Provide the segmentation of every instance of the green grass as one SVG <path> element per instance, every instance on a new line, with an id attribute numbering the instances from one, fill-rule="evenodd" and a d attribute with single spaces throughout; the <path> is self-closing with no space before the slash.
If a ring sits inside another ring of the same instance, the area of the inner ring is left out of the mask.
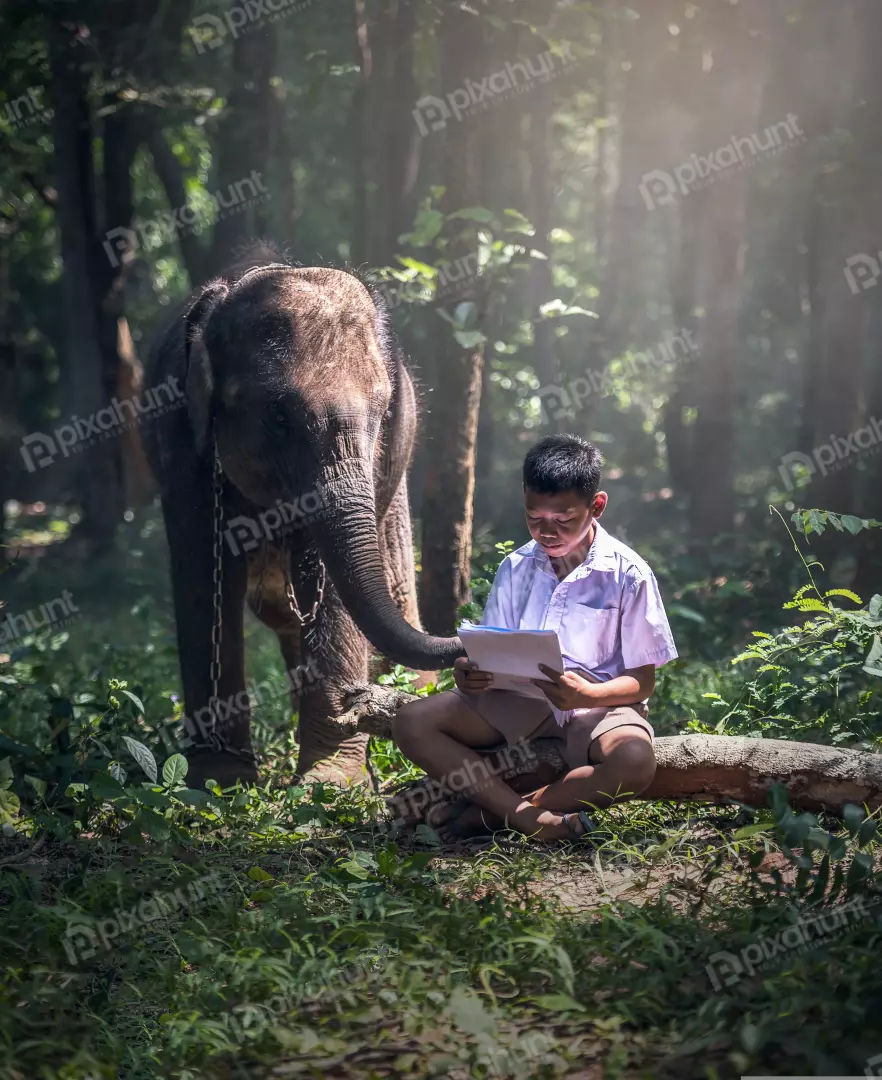
<path id="1" fill-rule="evenodd" d="M 873 906 L 808 951 L 786 951 L 753 973 L 715 990 L 706 967 L 715 953 L 739 951 L 789 925 L 796 894 L 750 872 L 746 859 L 752 850 L 775 849 L 767 832 L 736 839 L 744 812 L 633 804 L 608 813 L 598 844 L 543 848 L 510 836 L 468 858 L 395 845 L 383 830 L 380 800 L 366 789 L 274 788 L 270 778 L 265 788 L 225 798 L 210 794 L 200 809 L 173 804 L 163 815 L 170 832 L 165 842 L 126 843 L 119 837 L 122 809 L 104 801 L 86 837 L 47 840 L 40 850 L 2 868 L 0 940 L 6 967 L 0 987 L 1 1077 L 47 1079 L 259 1076 L 284 1063 L 289 1076 L 563 1076 L 580 1062 L 603 1061 L 603 1077 L 728 1077 L 750 1072 L 857 1074 L 881 1048 L 871 1034 L 882 998 L 877 961 L 881 927 Z M 73 927 L 83 921 L 97 933 L 85 956 Z M 3 846 L 5 855 L 28 850 L 22 837 Z"/>
<path id="2" fill-rule="evenodd" d="M 369 785 L 344 791 L 327 785 L 289 786 L 296 751 L 287 701 L 281 698 L 258 710 L 256 734 L 269 762 L 262 787 L 236 793 L 194 792 L 165 760 L 157 724 L 171 713 L 178 680 L 167 589 L 155 555 L 156 527 L 151 517 L 137 526 L 143 550 L 129 542 L 113 597 L 61 561 L 40 568 L 45 596 L 69 587 L 85 615 L 77 624 L 24 643 L 0 669 L 0 735 L 52 751 L 51 731 L 66 719 L 78 787 L 64 780 L 40 786 L 23 780 L 35 767 L 5 745 L 0 763 L 0 1080 L 182 1080 L 237 1077 L 572 1078 L 726 1080 L 748 1074 L 860 1075 L 881 1052 L 877 827 L 855 806 L 842 823 L 793 814 L 777 796 L 768 810 L 633 803 L 602 814 L 595 842 L 543 847 L 507 833 L 467 853 L 444 850 L 424 827 L 417 843 L 391 834 L 381 798 Z M 720 714 L 711 692 L 738 703 L 725 730 L 749 730 L 756 715 L 775 720 L 766 733 L 811 737 L 813 716 L 847 717 L 860 704 L 872 745 L 878 738 L 878 689 L 859 673 L 867 629 L 828 611 L 831 631 L 809 631 L 781 705 L 781 672 L 733 674 L 729 662 L 681 661 L 663 674 L 655 714 L 662 734 L 713 729 Z M 283 666 L 271 634 L 249 624 L 250 677 L 278 677 Z M 804 944 L 793 943 L 793 926 L 863 896 L 867 907 Z M 383 789 L 418 774 L 391 744 L 374 739 L 371 759 Z M 160 774 L 153 783 L 124 749 L 124 733 L 145 743 L 159 759 Z M 94 737 L 119 754 L 128 776 L 116 785 Z"/>

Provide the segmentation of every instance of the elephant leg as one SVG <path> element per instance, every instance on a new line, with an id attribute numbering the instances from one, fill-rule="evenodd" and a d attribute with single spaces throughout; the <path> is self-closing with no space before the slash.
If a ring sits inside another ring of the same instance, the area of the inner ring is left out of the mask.
<path id="1" fill-rule="evenodd" d="M 391 594 L 403 618 L 417 629 L 422 629 L 418 607 L 413 540 L 407 484 L 403 481 L 392 501 L 379 531 L 379 542 Z M 379 658 L 371 661 L 370 675 L 372 680 L 389 670 L 388 662 Z M 417 686 L 424 686 L 434 680 L 435 672 L 418 671 Z"/>
<path id="2" fill-rule="evenodd" d="M 210 466 L 195 468 L 187 485 L 179 482 L 163 491 L 162 502 L 169 548 L 178 645 L 185 704 L 184 726 L 195 747 L 187 754 L 190 767 L 187 784 L 198 789 L 211 776 L 224 786 L 239 780 L 257 780 L 257 772 L 252 762 L 233 753 L 217 753 L 205 746 L 211 727 L 213 686 L 211 677 L 214 579 L 215 562 L 212 505 L 212 475 Z M 251 751 L 249 702 L 245 686 L 243 619 L 246 582 L 245 560 L 234 556 L 226 542 L 222 546 L 223 589 L 220 670 L 217 692 L 217 729 L 232 750 Z"/>
<path id="3" fill-rule="evenodd" d="M 299 687 L 305 676 L 302 661 L 301 627 L 292 614 L 285 589 L 288 576 L 292 573 L 298 578 L 302 575 L 301 560 L 296 557 L 292 560 L 288 547 L 280 544 L 266 543 L 249 558 L 247 602 L 255 616 L 276 634 L 290 683 L 292 713 L 299 710 Z M 312 575 L 307 569 L 305 577 L 315 577 L 314 568 Z M 304 585 L 301 592 L 313 587 Z"/>
<path id="4" fill-rule="evenodd" d="M 328 581 L 324 601 L 313 624 L 303 634 L 303 652 L 310 675 L 304 682 L 300 693 L 298 774 L 315 780 L 322 779 L 337 783 L 346 783 L 363 780 L 366 747 L 369 736 L 362 733 L 342 740 L 336 718 L 344 712 L 344 697 L 353 685 L 365 682 L 368 672 L 369 645 L 342 604 L 332 585 Z"/>

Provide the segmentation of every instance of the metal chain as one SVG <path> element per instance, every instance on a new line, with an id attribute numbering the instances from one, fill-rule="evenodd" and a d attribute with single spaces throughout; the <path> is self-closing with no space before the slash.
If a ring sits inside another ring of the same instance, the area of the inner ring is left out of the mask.
<path id="1" fill-rule="evenodd" d="M 223 628 L 223 538 L 224 524 L 223 491 L 224 477 L 216 442 L 213 446 L 213 615 L 211 635 L 211 660 L 210 664 L 211 696 L 209 704 L 211 713 L 211 725 L 206 746 L 214 752 L 224 752 L 238 756 L 256 765 L 258 760 L 254 753 L 243 748 L 229 746 L 223 736 L 218 730 L 218 706 L 220 679 L 222 670 L 221 647 Z M 316 599 L 306 617 L 302 614 L 296 599 L 290 574 L 286 573 L 285 591 L 291 613 L 302 628 L 314 622 L 323 599 L 326 580 L 326 572 L 324 564 L 320 562 L 320 573 Z M 258 589 L 258 603 L 262 605 L 263 582 L 266 569 L 266 562 L 261 573 Z"/>
<path id="2" fill-rule="evenodd" d="M 323 562 L 319 563 L 320 572 L 316 598 L 309 611 L 305 616 L 301 612 L 294 591 L 293 583 L 289 572 L 286 572 L 285 591 L 291 613 L 298 622 L 302 629 L 310 625 L 315 621 L 318 610 L 323 600 L 326 581 L 326 570 Z"/>
<path id="3" fill-rule="evenodd" d="M 214 444 L 213 481 L 213 618 L 211 636 L 212 652 L 210 672 L 212 689 L 212 695 L 210 700 L 211 724 L 209 742 L 214 752 L 219 752 L 223 747 L 223 741 L 217 730 L 219 687 L 221 672 L 221 645 L 223 625 L 223 548 L 222 543 L 224 519 L 223 514 L 223 472 L 216 444 Z"/>

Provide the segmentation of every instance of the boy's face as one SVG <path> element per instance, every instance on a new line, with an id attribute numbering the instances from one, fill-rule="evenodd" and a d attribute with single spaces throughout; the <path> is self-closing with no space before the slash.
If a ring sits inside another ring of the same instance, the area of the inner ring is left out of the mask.
<path id="1" fill-rule="evenodd" d="M 595 519 L 600 517 L 606 505 L 608 496 L 604 491 L 598 491 L 590 505 L 577 491 L 568 491 L 555 494 L 541 494 L 525 488 L 524 495 L 526 520 L 531 536 L 551 558 L 560 558 L 569 554 L 579 547 L 589 535 Z"/>

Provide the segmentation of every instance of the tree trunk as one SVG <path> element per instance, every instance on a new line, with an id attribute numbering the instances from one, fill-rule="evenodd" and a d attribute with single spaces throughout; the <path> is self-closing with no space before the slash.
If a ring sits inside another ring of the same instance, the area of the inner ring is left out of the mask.
<path id="1" fill-rule="evenodd" d="M 91 120 L 87 100 L 88 82 L 81 46 L 68 30 L 56 23 L 50 27 L 50 96 L 54 113 L 52 121 L 57 208 L 64 270 L 61 287 L 65 325 L 66 355 L 64 359 L 65 411 L 87 420 L 109 405 L 119 377 L 118 369 L 110 372 L 116 339 L 116 319 L 102 311 L 95 275 L 101 260 L 108 260 L 98 240 Z M 124 508 L 121 444 L 119 438 L 110 438 L 88 446 L 80 439 L 72 444 L 72 456 L 67 458 L 84 515 L 80 533 L 96 554 L 110 548 L 117 523 L 121 520 Z M 113 327 L 114 348 L 110 349 L 110 327 Z"/>
<path id="2" fill-rule="evenodd" d="M 477 429 L 484 347 L 462 347 L 446 327 L 438 334 L 437 377 L 426 427 L 427 463 L 422 513 L 422 551 L 421 610 L 430 633 L 451 633 L 458 622 L 458 607 L 469 599 L 472 522 Z M 479 127 L 470 116 L 446 128 L 447 211 L 475 205 L 481 191 L 479 161 Z M 480 67 L 479 30 L 475 17 L 449 6 L 442 21 L 442 81 L 445 86 L 459 86 Z M 453 262 L 476 251 L 475 229 L 467 222 L 468 227 L 451 235 L 446 257 Z M 477 295 L 477 286 L 473 284 L 471 295 Z"/>
<path id="3" fill-rule="evenodd" d="M 267 186 L 271 137 L 271 120 L 273 108 L 271 80 L 275 70 L 277 45 L 276 27 L 273 23 L 238 37 L 233 44 L 232 85 L 217 137 L 217 192 L 219 199 L 233 203 L 229 210 L 220 210 L 214 227 L 209 277 L 233 260 L 238 250 L 260 233 L 260 226 L 265 220 L 261 208 L 269 193 Z"/>
<path id="4" fill-rule="evenodd" d="M 384 201 L 384 219 L 382 235 L 378 237 L 373 257 L 377 264 L 390 263 L 398 248 L 397 238 L 412 225 L 416 205 L 415 198 L 422 142 L 411 112 L 419 95 L 414 72 L 414 41 L 417 29 L 415 0 L 390 0 L 387 15 L 388 22 L 386 40 L 390 70 L 385 111 L 388 118 L 385 134 L 386 147 L 383 182 L 377 196 Z"/>
<path id="5" fill-rule="evenodd" d="M 142 392 L 143 371 L 133 342 L 125 312 L 125 290 L 129 264 L 127 260 L 117 260 L 115 266 L 101 250 L 93 277 L 100 330 L 105 399 L 132 400 Z M 124 107 L 105 116 L 103 130 L 103 175 L 104 227 L 107 232 L 130 228 L 134 217 L 133 164 L 144 130 L 134 107 Z M 151 499 L 155 488 L 143 448 L 139 428 L 134 426 L 119 433 L 120 467 L 122 471 L 122 497 L 125 505 L 142 505 Z"/>
<path id="6" fill-rule="evenodd" d="M 871 811 L 882 806 L 882 754 L 790 741 L 707 735 L 686 735 L 656 738 L 654 746 L 658 769 L 650 788 L 639 797 L 645 800 L 664 800 L 726 804 L 734 801 L 758 808 L 766 807 L 768 788 L 779 781 L 785 784 L 790 804 L 797 809 L 813 811 L 840 811 L 846 803 L 867 804 Z M 377 686 L 354 688 L 347 701 L 350 710 L 337 721 L 351 734 L 364 732 L 389 738 L 391 721 L 398 709 L 415 696 Z M 530 744 L 536 753 L 520 753 L 509 778 L 533 772 L 537 759 L 555 766 L 562 776 L 567 769 L 559 755 L 560 740 L 542 738 Z"/>
<path id="7" fill-rule="evenodd" d="M 699 544 L 734 530 L 735 410 L 739 362 L 739 327 L 742 304 L 746 242 L 748 172 L 744 170 L 720 176 L 706 191 L 687 193 L 683 200 L 699 200 L 702 212 L 701 225 L 702 278 L 705 286 L 703 306 L 707 313 L 701 333 L 701 362 L 697 370 L 697 398 L 698 414 L 695 427 L 690 515 L 693 537 Z M 766 66 L 768 12 L 757 2 L 718 12 L 708 44 L 714 62 L 702 94 L 706 107 L 701 146 L 712 147 L 721 143 L 721 122 L 727 131 L 758 132 Z"/>
<path id="8" fill-rule="evenodd" d="M 145 120 L 145 141 L 153 162 L 154 171 L 164 190 L 170 207 L 174 210 L 187 205 L 187 195 L 183 168 L 173 151 L 161 126 L 159 116 Z M 188 230 L 177 230 L 177 237 L 184 266 L 190 279 L 191 287 L 195 289 L 208 278 L 206 254 L 197 234 Z"/>
<path id="9" fill-rule="evenodd" d="M 350 261 L 357 266 L 370 261 L 371 250 L 371 226 L 369 185 L 371 172 L 371 142 L 369 126 L 371 122 L 370 102 L 372 85 L 373 59 L 365 0 L 354 0 L 354 29 L 356 49 L 356 59 L 359 69 L 358 81 L 353 93 L 351 112 L 353 168 L 353 231 Z"/>
<path id="10" fill-rule="evenodd" d="M 529 116 L 528 156 L 530 165 L 530 216 L 535 229 L 534 247 L 548 257 L 532 261 L 530 286 L 534 344 L 533 351 L 533 366 L 541 388 L 562 383 L 562 378 L 555 350 L 555 324 L 553 320 L 543 319 L 539 307 L 554 298 L 552 247 L 550 240 L 552 187 L 551 176 L 552 146 L 551 134 L 552 118 L 552 101 L 550 87 L 539 87 L 534 92 L 534 100 Z M 547 417 L 552 430 L 561 430 L 561 423 L 552 414 Z"/>

